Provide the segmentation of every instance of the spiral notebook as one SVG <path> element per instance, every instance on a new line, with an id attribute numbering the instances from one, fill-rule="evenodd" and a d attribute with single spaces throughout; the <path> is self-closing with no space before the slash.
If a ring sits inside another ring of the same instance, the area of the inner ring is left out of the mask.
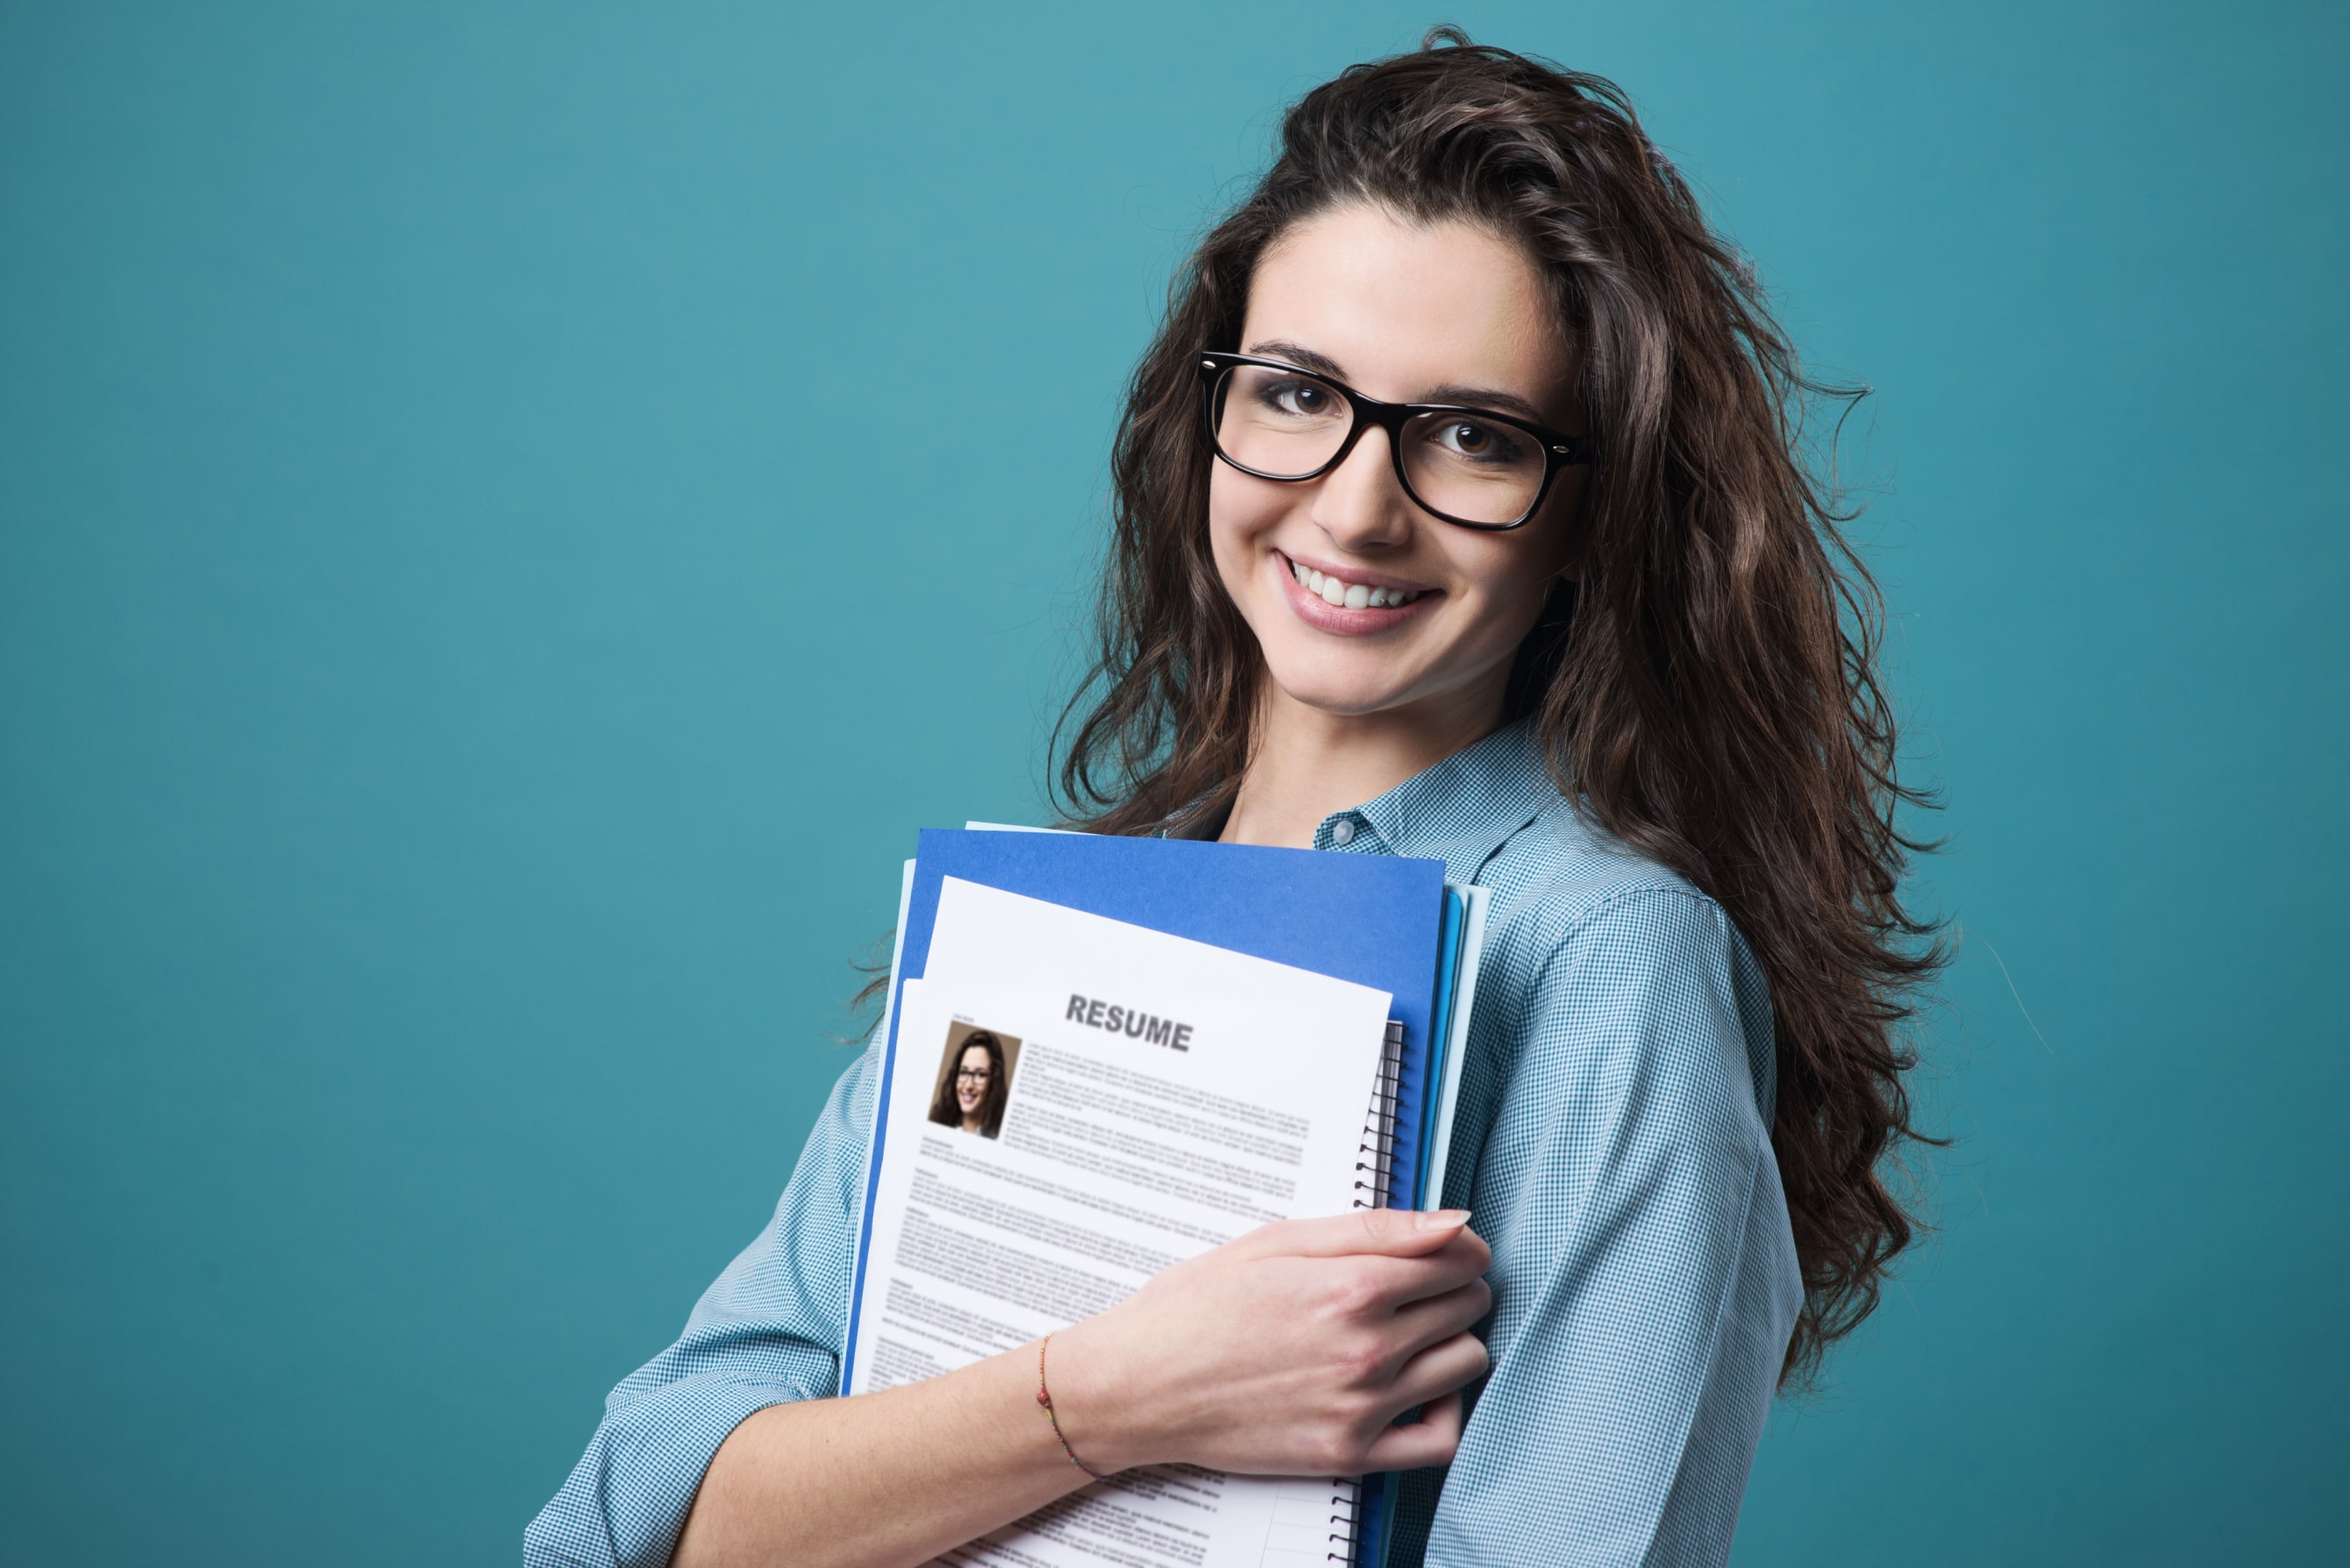
<path id="1" fill-rule="evenodd" d="M 1438 1189 L 1473 977 L 1482 895 L 1444 886 L 1438 863 L 1131 840 L 927 833 L 906 884 L 842 1387 L 851 1395 L 915 1380 L 1017 1345 L 1106 1308 L 1162 1268 L 1273 1219 L 1428 1199 Z M 1379 1561 L 1392 1492 L 1379 1478 L 1242 1478 L 1166 1466 L 1113 1477 L 944 1558 L 958 1564 L 1213 1568 Z"/>

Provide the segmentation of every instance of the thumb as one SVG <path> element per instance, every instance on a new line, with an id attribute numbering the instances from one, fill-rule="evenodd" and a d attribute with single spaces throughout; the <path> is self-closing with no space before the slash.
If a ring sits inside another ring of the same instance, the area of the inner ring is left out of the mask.
<path id="1" fill-rule="evenodd" d="M 1277 1222 L 1259 1228 L 1234 1244 L 1253 1256 L 1282 1255 L 1324 1257 L 1371 1254 L 1413 1258 L 1438 1251 L 1465 1230 L 1471 1214 L 1468 1210 L 1362 1210 L 1342 1215 Z"/>

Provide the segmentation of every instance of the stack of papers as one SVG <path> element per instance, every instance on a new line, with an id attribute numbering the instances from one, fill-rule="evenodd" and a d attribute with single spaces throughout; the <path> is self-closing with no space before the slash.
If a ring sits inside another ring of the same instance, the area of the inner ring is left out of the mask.
<path id="1" fill-rule="evenodd" d="M 1114 1305 L 1159 1271 L 1267 1222 L 1391 1203 L 1425 1208 L 1440 1195 L 1483 915 L 1483 891 L 1446 886 L 1440 862 L 1079 835 L 927 831 L 906 870 L 842 1385 L 851 1396 L 922 1379 L 1027 1344 Z M 1005 1568 L 1299 1568 L 1383 1561 L 1392 1479 L 1237 1477 L 1167 1465 L 1109 1477 L 941 1559 Z"/>

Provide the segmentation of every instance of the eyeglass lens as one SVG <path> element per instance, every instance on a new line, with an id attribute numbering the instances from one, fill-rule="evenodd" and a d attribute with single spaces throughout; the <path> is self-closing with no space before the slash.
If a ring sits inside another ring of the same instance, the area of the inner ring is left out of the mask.
<path id="1" fill-rule="evenodd" d="M 1540 492 L 1545 467 L 1544 453 L 1534 436 L 1511 425 L 1459 412 L 1419 414 L 1405 423 L 1399 444 L 1407 485 L 1416 499 L 1434 512 L 1473 523 L 1504 524 L 1522 519 Z M 1343 391 L 1299 371 L 1239 365 L 1226 369 L 1216 389 L 1217 442 L 1226 458 L 1243 467 L 1274 478 L 1303 478 L 1318 471 L 1335 456 L 1354 423 L 1354 410 Z"/>

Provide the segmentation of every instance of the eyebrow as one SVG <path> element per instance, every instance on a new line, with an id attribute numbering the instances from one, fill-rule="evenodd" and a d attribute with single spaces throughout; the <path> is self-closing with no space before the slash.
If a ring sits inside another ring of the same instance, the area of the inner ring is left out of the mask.
<path id="1" fill-rule="evenodd" d="M 1524 397 L 1498 389 L 1449 383 L 1428 389 L 1424 395 L 1406 401 L 1460 405 L 1507 413 L 1537 424 L 1546 424 L 1544 413 Z M 1253 356 L 1282 359 L 1318 375 L 1342 381 L 1346 379 L 1341 367 L 1330 358 L 1299 344 L 1284 340 L 1269 340 L 1250 346 L 1245 351 Z"/>

